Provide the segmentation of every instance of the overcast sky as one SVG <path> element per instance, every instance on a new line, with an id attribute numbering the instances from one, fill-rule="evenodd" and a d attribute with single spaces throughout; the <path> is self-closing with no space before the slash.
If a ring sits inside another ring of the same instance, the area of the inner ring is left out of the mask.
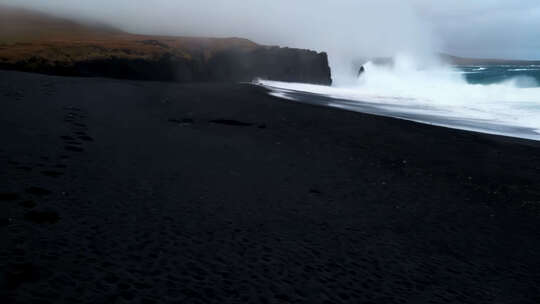
<path id="1" fill-rule="evenodd" d="M 386 56 L 398 52 L 407 52 L 419 54 L 436 51 L 442 51 L 464 56 L 534 59 L 540 59 L 540 0 L 321 0 L 94 0 L 0 0 L 0 3 L 31 7 L 54 13 L 94 19 L 114 25 L 131 32 L 142 33 L 180 35 L 237 36 L 251 39 L 259 43 L 308 48 L 329 51 L 334 57 L 344 55 Z"/>

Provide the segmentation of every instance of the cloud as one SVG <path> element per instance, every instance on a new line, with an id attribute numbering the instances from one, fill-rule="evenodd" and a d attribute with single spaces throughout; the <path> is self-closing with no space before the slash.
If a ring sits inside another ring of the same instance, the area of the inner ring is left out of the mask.
<path id="1" fill-rule="evenodd" d="M 0 0 L 0 3 L 16 4 L 65 15 L 94 19 L 111 24 L 132 32 L 156 34 L 207 36 L 238 36 L 248 38 L 260 43 L 309 48 L 328 51 L 335 57 L 374 56 L 386 56 L 398 52 L 406 52 L 420 54 L 432 51 L 449 51 L 463 56 L 524 58 L 540 58 L 540 2 L 536 0 L 507 1 L 503 0 L 478 0 L 474 1 L 456 0 L 344 0 L 324 1 L 302 0 L 157 0 L 151 1 L 129 0 L 97 0 L 89 1 L 57 0 Z"/>

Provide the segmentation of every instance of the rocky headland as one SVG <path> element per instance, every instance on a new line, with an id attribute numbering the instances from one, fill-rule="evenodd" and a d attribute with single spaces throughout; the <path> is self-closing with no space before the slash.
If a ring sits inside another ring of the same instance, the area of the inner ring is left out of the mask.
<path id="1" fill-rule="evenodd" d="M 106 77 L 127 79 L 184 82 L 227 82 L 250 81 L 256 78 L 275 80 L 321 84 L 331 84 L 331 75 L 326 54 L 308 50 L 259 45 L 246 39 L 236 38 L 209 38 L 135 35 L 103 25 L 84 24 L 31 11 L 3 7 L 0 13 L 0 69 L 14 70 L 66 76 Z"/>

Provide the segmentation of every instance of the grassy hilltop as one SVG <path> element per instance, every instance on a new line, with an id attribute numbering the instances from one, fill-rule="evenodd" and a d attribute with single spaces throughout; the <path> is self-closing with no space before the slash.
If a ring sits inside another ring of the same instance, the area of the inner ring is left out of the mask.
<path id="1" fill-rule="evenodd" d="M 109 26 L 65 19 L 38 12 L 16 8 L 0 7 L 0 68 L 49 74 L 72 76 L 96 76 L 132 79 L 186 82 L 217 81 L 248 81 L 258 77 L 277 80 L 331 84 L 330 71 L 326 54 L 305 50 L 263 46 L 243 38 L 217 38 L 154 36 L 127 33 Z"/>
<path id="2" fill-rule="evenodd" d="M 253 49 L 258 45 L 246 39 L 234 38 L 206 38 L 184 37 L 151 36 L 130 34 L 114 28 L 102 25 L 86 24 L 23 9 L 0 7 L 0 61 L 13 63 L 33 57 L 45 60 L 51 64 L 67 64 L 82 60 L 112 58 L 153 59 L 166 55 L 190 59 L 196 54 L 202 53 L 207 60 L 216 52 L 230 48 L 238 48 Z"/>

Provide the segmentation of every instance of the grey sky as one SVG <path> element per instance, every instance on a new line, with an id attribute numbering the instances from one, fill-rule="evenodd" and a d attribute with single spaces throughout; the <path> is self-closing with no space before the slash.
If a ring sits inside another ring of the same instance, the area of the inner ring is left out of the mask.
<path id="1" fill-rule="evenodd" d="M 386 56 L 399 51 L 419 54 L 432 51 L 444 51 L 463 56 L 540 59 L 540 1 L 536 0 L 337 0 L 329 1 L 309 0 L 144 0 L 0 0 L 0 3 L 27 6 L 54 13 L 81 16 L 105 22 L 132 32 L 143 33 L 180 35 L 235 36 L 248 38 L 260 43 L 310 48 L 328 51 L 335 56 L 375 55 Z"/>

